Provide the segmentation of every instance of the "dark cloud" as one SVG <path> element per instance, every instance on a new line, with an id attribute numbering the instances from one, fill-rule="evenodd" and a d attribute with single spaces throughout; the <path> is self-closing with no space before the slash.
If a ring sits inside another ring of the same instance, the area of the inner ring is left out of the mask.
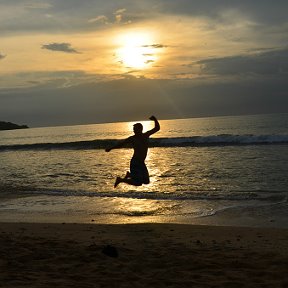
<path id="1" fill-rule="evenodd" d="M 95 22 L 99 23 L 99 14 L 103 22 L 115 23 L 115 16 L 117 16 L 116 23 L 136 23 L 148 19 L 155 19 L 162 15 L 177 15 L 181 21 L 181 16 L 200 17 L 208 18 L 214 22 L 219 22 L 223 23 L 223 11 L 231 10 L 236 11 L 251 20 L 264 25 L 276 25 L 287 23 L 287 18 L 288 2 L 285 0 L 277 0 L 277 3 L 270 0 L 216 0 L 204 0 L 200 1 L 182 0 L 147 0 L 143 1 L 123 0 L 119 1 L 87 0 L 83 1 L 75 0 L 47 0 L 41 3 L 16 0 L 1 0 L 0 6 L 0 10 L 5 11 L 0 19 L 0 31 L 3 33 L 38 31 L 92 31 L 103 28 L 103 25 L 90 25 Z M 18 13 L 15 16 L 13 9 Z"/>
<path id="2" fill-rule="evenodd" d="M 213 18 L 218 21 L 222 21 L 222 16 L 221 15 L 223 11 L 236 10 L 260 23 L 277 24 L 285 22 L 287 23 L 287 18 L 288 2 L 285 0 L 277 0 L 277 3 L 270 0 L 241 0 L 243 1 L 235 0 L 204 0 L 200 1 L 180 0 L 167 0 L 159 2 L 159 6 L 158 10 L 163 13 L 196 16 L 203 16 Z"/>
<path id="3" fill-rule="evenodd" d="M 0 52 L 0 60 L 4 59 L 6 56 L 7 55 L 5 55 Z"/>
<path id="4" fill-rule="evenodd" d="M 157 49 L 160 48 L 167 48 L 168 46 L 167 45 L 159 44 L 153 44 L 149 45 L 144 45 L 141 47 L 149 47 Z"/>
<path id="5" fill-rule="evenodd" d="M 141 1 L 122 0 L 120 6 L 118 1 L 87 0 L 83 1 L 75 0 L 47 0 L 43 3 L 32 2 L 17 0 L 0 0 L 0 30 L 1 34 L 24 33 L 45 31 L 46 32 L 58 32 L 67 33 L 83 31 L 94 31 L 97 29 L 105 29 L 107 25 L 91 25 L 91 23 L 103 24 L 107 23 L 116 25 L 138 22 L 151 17 L 150 8 L 152 7 Z M 126 7 L 129 7 L 129 13 L 126 13 Z M 149 10 L 149 16 L 147 12 Z"/>
<path id="6" fill-rule="evenodd" d="M 47 90 L 80 85 L 81 83 L 85 83 L 93 81 L 102 81 L 107 80 L 107 75 L 96 74 L 88 74 L 83 71 L 75 70 L 70 70 L 68 71 L 32 71 L 18 72 L 11 75 L 12 73 L 2 74 L 0 78 L 0 96 L 7 93 L 12 95 L 17 90 L 23 89 L 24 93 L 28 89 L 33 90 Z"/>
<path id="7" fill-rule="evenodd" d="M 46 44 L 42 45 L 41 49 L 46 49 L 48 50 L 61 52 L 70 53 L 75 53 L 79 54 L 81 52 L 79 52 L 73 48 L 72 48 L 70 43 L 49 43 L 51 44 Z"/>
<path id="8" fill-rule="evenodd" d="M 288 49 L 284 49 L 280 50 L 274 50 L 246 55 L 207 59 L 196 62 L 202 66 L 202 72 L 205 74 L 233 75 L 253 74 L 256 75 L 270 75 L 275 76 L 279 75 L 288 74 Z"/>
<path id="9" fill-rule="evenodd" d="M 131 76 L 120 80 L 106 81 L 97 83 L 93 82 L 57 89 L 33 90 L 29 89 L 4 95 L 0 95 L 1 99 L 0 114 L 3 118 L 26 123 L 30 126 L 68 125 L 120 121 L 132 121 L 146 118 L 147 114 L 156 113 L 160 118 L 165 119 L 209 116 L 232 115 L 288 112 L 288 85 L 285 76 L 261 81 L 248 81 L 224 83 L 199 83 L 195 86 L 195 81 L 191 80 L 179 81 L 174 80 L 140 79 Z"/>

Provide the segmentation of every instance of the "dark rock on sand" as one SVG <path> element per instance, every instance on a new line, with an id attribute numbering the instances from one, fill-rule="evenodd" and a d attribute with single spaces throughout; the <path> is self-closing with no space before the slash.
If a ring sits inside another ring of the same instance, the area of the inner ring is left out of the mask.
<path id="1" fill-rule="evenodd" d="M 110 245 L 106 245 L 102 250 L 102 253 L 110 257 L 117 258 L 118 256 L 118 252 L 116 248 Z"/>

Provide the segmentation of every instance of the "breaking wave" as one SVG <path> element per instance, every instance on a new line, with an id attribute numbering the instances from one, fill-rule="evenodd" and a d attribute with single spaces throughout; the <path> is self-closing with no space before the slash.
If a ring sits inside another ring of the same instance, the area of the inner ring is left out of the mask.
<path id="1" fill-rule="evenodd" d="M 263 145 L 284 144 L 288 144 L 288 135 L 240 135 L 222 134 L 220 135 L 203 136 L 183 137 L 159 138 L 154 138 L 150 139 L 150 147 L 193 147 L 226 146 L 249 145 Z M 120 139 L 96 139 L 98 140 L 68 142 L 60 143 L 40 143 L 26 144 L 4 145 L 0 145 L 0 151 L 14 150 L 76 150 L 99 149 L 104 149 L 118 142 Z"/>

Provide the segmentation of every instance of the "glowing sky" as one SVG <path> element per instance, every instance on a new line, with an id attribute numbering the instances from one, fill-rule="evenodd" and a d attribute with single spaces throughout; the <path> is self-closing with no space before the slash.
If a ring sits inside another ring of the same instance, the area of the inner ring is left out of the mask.
<path id="1" fill-rule="evenodd" d="M 252 0 L 254 1 L 212 0 L 193 1 L 189 0 L 147 0 L 143 1 L 123 0 L 42 0 L 0 0 L 0 120 L 24 122 L 31 126 L 91 123 L 140 119 L 153 113 L 165 118 L 194 117 L 198 116 L 288 112 L 287 76 L 288 66 L 288 1 Z"/>

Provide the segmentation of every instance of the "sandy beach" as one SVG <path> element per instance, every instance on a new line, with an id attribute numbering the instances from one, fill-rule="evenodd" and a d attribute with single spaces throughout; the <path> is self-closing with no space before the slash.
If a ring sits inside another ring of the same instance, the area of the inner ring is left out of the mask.
<path id="1" fill-rule="evenodd" d="M 11 223 L 0 223 L 0 287 L 144 287 L 276 287 L 288 287 L 288 229 L 286 229 L 182 225 L 174 224 L 137 224 L 115 225 L 83 224 Z"/>

